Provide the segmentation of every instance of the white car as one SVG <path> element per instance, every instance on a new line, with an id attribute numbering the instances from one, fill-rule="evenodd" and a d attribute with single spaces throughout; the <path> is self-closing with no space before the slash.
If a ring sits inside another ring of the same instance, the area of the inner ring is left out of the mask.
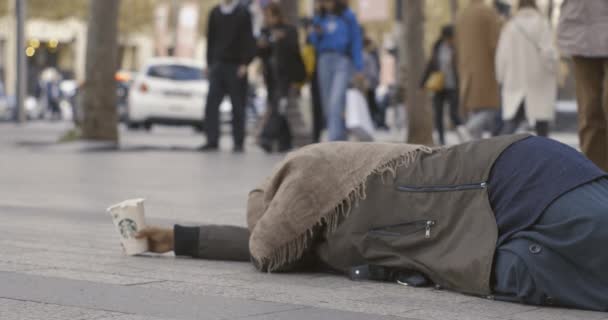
<path id="1" fill-rule="evenodd" d="M 196 61 L 188 59 L 172 58 L 155 58 L 150 61 L 136 78 L 130 89 L 126 119 L 129 128 L 137 128 L 142 127 L 148 129 L 154 124 L 177 125 L 188 125 L 202 130 L 206 99 L 209 88 L 209 84 L 203 73 L 203 66 Z M 225 99 L 220 108 L 221 115 L 231 112 L 231 104 Z"/>

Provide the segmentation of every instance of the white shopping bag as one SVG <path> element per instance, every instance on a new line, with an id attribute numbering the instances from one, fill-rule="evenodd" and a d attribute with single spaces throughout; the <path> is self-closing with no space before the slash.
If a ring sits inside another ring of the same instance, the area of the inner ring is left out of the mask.
<path id="1" fill-rule="evenodd" d="M 346 126 L 350 133 L 360 141 L 373 141 L 374 127 L 371 117 L 366 99 L 360 91 L 356 89 L 348 89 L 347 94 L 345 115 L 346 121 Z"/>

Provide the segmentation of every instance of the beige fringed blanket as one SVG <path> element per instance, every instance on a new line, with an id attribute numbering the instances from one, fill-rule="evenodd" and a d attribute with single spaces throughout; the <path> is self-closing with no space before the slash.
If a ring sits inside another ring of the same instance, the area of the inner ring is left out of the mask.
<path id="1" fill-rule="evenodd" d="M 327 232 L 334 232 L 340 218 L 349 214 L 352 206 L 365 197 L 365 182 L 370 175 L 390 173 L 394 175 L 397 168 L 412 163 L 419 152 L 431 153 L 431 148 L 417 145 L 378 143 L 359 143 L 340 142 L 313 145 L 301 149 L 288 155 L 276 168 L 268 180 L 261 186 L 251 192 L 249 196 L 247 217 L 250 233 L 250 253 L 260 268 L 270 271 L 274 271 L 299 260 L 307 248 L 309 241 L 313 236 L 313 228 L 318 225 L 325 224 Z"/>

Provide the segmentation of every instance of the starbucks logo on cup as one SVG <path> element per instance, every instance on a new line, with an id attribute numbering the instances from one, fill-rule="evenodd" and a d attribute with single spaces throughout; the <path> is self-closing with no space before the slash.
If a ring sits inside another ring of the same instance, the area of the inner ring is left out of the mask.
<path id="1" fill-rule="evenodd" d="M 123 238 L 134 238 L 134 235 L 137 231 L 137 226 L 136 222 L 132 220 L 127 218 L 120 221 L 118 224 L 119 229 L 121 234 Z"/>

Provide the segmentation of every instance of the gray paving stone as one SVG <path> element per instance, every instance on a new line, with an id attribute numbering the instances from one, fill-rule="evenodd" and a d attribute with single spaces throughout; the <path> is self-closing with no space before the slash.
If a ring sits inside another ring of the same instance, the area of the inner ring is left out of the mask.
<path id="1" fill-rule="evenodd" d="M 509 317 L 509 319 L 518 320 L 581 320 L 579 319 L 590 320 L 602 319 L 606 318 L 606 313 L 586 311 L 555 308 L 539 308 L 531 311 L 515 314 Z"/>
<path id="2" fill-rule="evenodd" d="M 314 308 L 291 304 L 281 304 L 262 301 L 187 294 L 178 294 L 154 289 L 135 286 L 120 286 L 81 281 L 42 277 L 0 272 L 0 281 L 3 285 L 0 289 L 0 298 L 6 300 L 17 300 L 69 307 L 64 312 L 77 312 L 76 317 L 69 313 L 69 318 L 95 319 L 103 317 L 108 318 L 115 317 L 115 313 L 138 315 L 155 318 L 196 319 L 244 319 L 255 316 L 269 316 L 276 313 L 283 313 L 287 319 L 291 319 L 291 312 L 304 309 L 309 310 L 311 314 L 320 316 L 325 315 L 337 319 L 394 319 L 371 314 L 360 314 L 325 308 Z M 110 314 L 96 314 L 101 310 Z M 9 310 L 10 316 L 14 315 L 15 311 Z"/>
<path id="3" fill-rule="evenodd" d="M 23 272 L 19 270 L 19 273 L 39 276 L 59 278 L 75 280 L 80 280 L 108 284 L 131 285 L 159 281 L 158 279 L 130 276 L 126 276 L 97 272 L 92 272 L 64 269 L 43 269 L 39 270 L 31 270 Z"/>
<path id="4" fill-rule="evenodd" d="M 442 309 L 442 308 L 439 304 L 436 308 L 432 309 L 420 309 L 408 312 L 402 314 L 402 316 L 416 319 L 433 320 L 497 320 L 501 318 L 464 313 L 460 313 L 447 311 Z"/>
<path id="5" fill-rule="evenodd" d="M 305 308 L 291 311 L 281 312 L 244 318 L 247 320 L 281 320 L 285 319 L 294 320 L 325 320 L 329 319 L 338 320 L 409 320 L 401 317 L 387 316 L 376 316 L 368 314 L 348 313 L 324 309 L 325 310 Z"/>
<path id="6" fill-rule="evenodd" d="M 64 306 L 44 303 L 6 299 L 0 298 L 0 319 L 7 320 L 64 320 L 68 319 L 73 320 L 83 319 L 92 320 L 99 320 L 103 319 L 112 320 L 118 319 L 123 320 L 142 320 L 145 318 L 134 315 L 128 315 L 106 311 Z M 147 318 L 150 320 L 161 320 L 157 319 Z"/>
<path id="7" fill-rule="evenodd" d="M 160 290 L 102 284 L 91 282 L 41 277 L 0 272 L 0 298 L 7 298 L 17 300 L 25 300 L 81 308 L 100 310 L 139 315 L 164 318 L 189 319 L 229 319 L 301 308 L 301 306 L 207 296 L 169 293 Z"/>

